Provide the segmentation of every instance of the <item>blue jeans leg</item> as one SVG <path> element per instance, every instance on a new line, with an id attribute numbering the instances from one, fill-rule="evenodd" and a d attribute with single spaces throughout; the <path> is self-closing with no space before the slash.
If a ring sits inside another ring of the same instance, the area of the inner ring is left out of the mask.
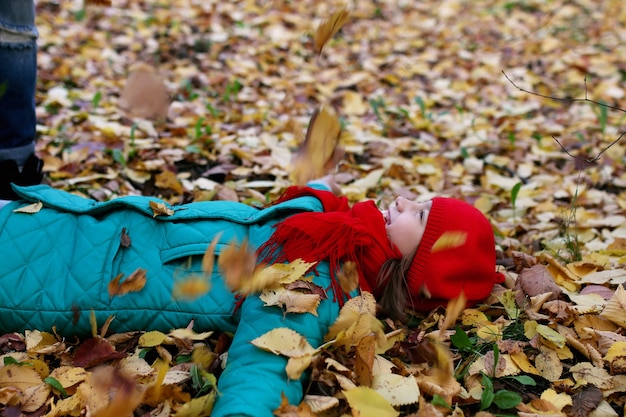
<path id="1" fill-rule="evenodd" d="M 34 1 L 28 0 L 0 0 L 0 160 L 7 159 L 16 160 L 20 166 L 33 153 L 36 130 L 35 95 L 37 71 L 37 47 L 36 40 L 38 35 L 35 25 L 35 12 Z"/>

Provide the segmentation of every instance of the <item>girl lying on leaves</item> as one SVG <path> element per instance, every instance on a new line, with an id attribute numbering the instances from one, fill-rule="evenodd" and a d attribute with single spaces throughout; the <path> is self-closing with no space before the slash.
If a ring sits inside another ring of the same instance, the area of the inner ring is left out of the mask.
<path id="1" fill-rule="evenodd" d="M 217 397 L 212 416 L 270 416 L 280 405 L 283 392 L 291 405 L 302 401 L 304 377 L 291 381 L 285 373 L 286 358 L 260 349 L 249 342 L 275 328 L 287 327 L 303 335 L 314 348 L 320 346 L 346 300 L 364 290 L 373 294 L 390 316 L 403 319 L 405 309 L 428 311 L 463 293 L 470 304 L 483 300 L 503 277 L 495 271 L 495 243 L 490 223 L 475 207 L 456 199 L 438 198 L 419 204 L 400 197 L 388 210 L 381 212 L 371 200 L 349 206 L 346 197 L 338 197 L 320 183 L 305 187 L 291 187 L 274 203 L 260 210 L 237 202 L 200 202 L 174 207 L 152 198 L 131 196 L 99 203 L 45 186 L 15 188 L 21 200 L 11 202 L 0 210 L 0 292 L 0 333 L 54 329 L 60 336 L 89 336 L 91 311 L 100 325 L 113 315 L 110 331 L 160 330 L 165 332 L 194 323 L 194 330 L 230 332 L 234 334 L 223 373 L 219 376 Z M 225 249 L 244 242 L 257 251 L 259 262 L 267 264 L 301 260 L 315 263 L 310 272 L 314 284 L 326 290 L 328 296 L 319 303 L 315 313 L 285 313 L 280 307 L 267 307 L 256 292 L 241 298 L 228 289 L 218 267 L 213 269 L 209 292 L 191 301 L 172 297 L 175 284 L 189 275 L 203 273 L 203 256 L 215 238 L 215 258 Z M 145 287 L 114 297 L 108 291 L 115 277 L 128 279 L 135 271 L 145 271 Z M 337 281 L 342 264 L 356 265 L 359 288 L 346 295 Z"/>

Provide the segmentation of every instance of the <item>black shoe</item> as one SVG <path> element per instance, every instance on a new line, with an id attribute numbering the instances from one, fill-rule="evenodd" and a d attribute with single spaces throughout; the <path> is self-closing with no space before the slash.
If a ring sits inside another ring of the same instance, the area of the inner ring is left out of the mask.
<path id="1" fill-rule="evenodd" d="M 15 200 L 19 199 L 11 187 L 11 183 L 22 186 L 35 185 L 41 183 L 43 176 L 42 171 L 43 165 L 43 161 L 38 158 L 33 154 L 31 154 L 20 171 L 17 164 L 14 160 L 4 160 L 0 161 L 0 199 L 7 200 Z"/>

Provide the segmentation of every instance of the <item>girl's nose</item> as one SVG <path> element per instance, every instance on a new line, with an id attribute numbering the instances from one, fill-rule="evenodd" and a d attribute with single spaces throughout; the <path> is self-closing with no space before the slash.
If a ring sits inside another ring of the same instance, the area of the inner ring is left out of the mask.
<path id="1" fill-rule="evenodd" d="M 399 210 L 400 212 L 404 210 L 404 205 L 405 199 L 402 197 L 397 197 L 397 198 L 395 202 L 398 212 Z"/>

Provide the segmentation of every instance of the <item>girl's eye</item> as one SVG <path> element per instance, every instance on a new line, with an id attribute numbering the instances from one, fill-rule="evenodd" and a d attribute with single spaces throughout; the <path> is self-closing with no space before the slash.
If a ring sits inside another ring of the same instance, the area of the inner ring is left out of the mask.
<path id="1" fill-rule="evenodd" d="M 423 210 L 419 212 L 419 216 L 421 222 L 422 221 L 424 220 L 424 212 Z"/>

